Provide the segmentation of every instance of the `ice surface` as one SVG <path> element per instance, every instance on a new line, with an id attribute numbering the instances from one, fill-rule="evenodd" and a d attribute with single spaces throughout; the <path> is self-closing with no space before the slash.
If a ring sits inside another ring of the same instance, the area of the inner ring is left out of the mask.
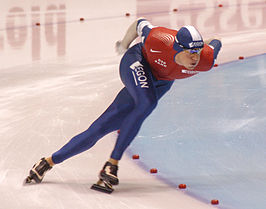
<path id="1" fill-rule="evenodd" d="M 190 194 L 206 201 L 215 197 L 220 200 L 222 208 L 257 209 L 266 207 L 265 197 L 266 191 L 265 165 L 266 153 L 265 129 L 266 125 L 265 99 L 266 89 L 265 74 L 255 73 L 259 71 L 266 72 L 266 54 L 241 61 L 226 64 L 207 74 L 189 79 L 185 82 L 176 81 L 170 94 L 165 96 L 158 107 L 146 121 L 142 129 L 130 148 L 130 153 L 138 153 L 142 160 L 140 165 L 147 169 L 151 165 L 159 169 L 161 179 L 173 187 L 177 187 L 181 182 L 188 185 Z"/>

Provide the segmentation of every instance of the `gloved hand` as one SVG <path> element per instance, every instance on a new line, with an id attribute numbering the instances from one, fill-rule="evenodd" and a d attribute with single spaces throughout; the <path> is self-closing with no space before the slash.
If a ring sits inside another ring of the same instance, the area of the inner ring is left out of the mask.
<path id="1" fill-rule="evenodd" d="M 127 50 L 127 48 L 123 47 L 121 41 L 122 43 L 121 39 L 120 41 L 117 41 L 115 45 L 115 49 L 118 54 L 120 55 L 124 54 Z"/>

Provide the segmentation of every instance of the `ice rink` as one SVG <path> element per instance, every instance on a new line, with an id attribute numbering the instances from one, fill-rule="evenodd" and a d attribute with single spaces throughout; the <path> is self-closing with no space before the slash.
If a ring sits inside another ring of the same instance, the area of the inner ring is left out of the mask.
<path id="1" fill-rule="evenodd" d="M 37 1 L 39 0 L 9 1 L 1 0 L 0 15 L 0 137 L 0 209 L 132 209 L 206 209 L 210 208 L 231 209 L 262 209 L 266 208 L 266 62 L 266 0 L 260 0 L 134 0 L 86 0 L 67 1 L 59 0 Z M 32 165 L 42 157 L 51 155 L 77 134 L 85 130 L 108 106 L 122 87 L 118 70 L 121 57 L 115 53 L 114 44 L 123 37 L 128 27 L 136 18 L 144 16 L 155 25 L 177 29 L 185 25 L 194 25 L 202 34 L 204 38 L 218 37 L 222 39 L 223 46 L 216 62 L 218 66 L 207 72 L 182 80 L 176 80 L 171 90 L 159 103 L 158 107 L 144 123 L 138 135 L 126 152 L 120 163 L 119 172 L 120 184 L 111 195 L 91 190 L 90 186 L 97 181 L 97 175 L 112 151 L 117 136 L 116 132 L 107 135 L 91 149 L 56 166 L 46 175 L 42 184 L 37 185 L 23 186 L 23 181 Z M 150 174 L 150 168 L 158 168 L 158 174 Z M 183 191 L 178 188 L 178 184 L 186 184 L 187 188 Z M 214 199 L 219 200 L 219 205 L 213 205 L 209 202 Z M 139 161 L 131 159 L 134 154 L 140 155 Z"/>

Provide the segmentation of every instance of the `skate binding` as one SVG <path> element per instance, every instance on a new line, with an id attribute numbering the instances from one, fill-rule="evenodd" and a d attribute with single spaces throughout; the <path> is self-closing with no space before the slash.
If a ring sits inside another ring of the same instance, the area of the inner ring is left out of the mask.
<path id="1" fill-rule="evenodd" d="M 31 170 L 30 169 L 29 176 L 24 180 L 24 184 L 28 184 L 33 183 L 33 180 L 36 183 L 41 183 L 46 172 L 52 168 L 49 164 L 45 159 L 46 158 L 42 158 L 39 162 L 35 164 Z"/>
<path id="2" fill-rule="evenodd" d="M 92 185 L 91 189 L 99 191 L 110 194 L 111 193 L 114 191 L 113 186 L 114 185 L 118 185 L 119 183 L 119 181 L 117 177 L 118 166 L 116 165 L 111 164 L 110 162 L 106 162 L 103 168 L 100 172 L 99 177 L 99 181 L 95 184 Z"/>
<path id="3" fill-rule="evenodd" d="M 113 185 L 108 182 L 101 179 L 96 182 L 98 183 L 92 185 L 91 188 L 93 190 L 99 191 L 102 192 L 109 194 L 111 194 L 114 190 L 112 186 Z"/>

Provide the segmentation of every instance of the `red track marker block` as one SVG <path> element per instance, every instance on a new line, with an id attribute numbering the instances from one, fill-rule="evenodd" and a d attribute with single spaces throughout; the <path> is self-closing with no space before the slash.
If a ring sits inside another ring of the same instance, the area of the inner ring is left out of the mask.
<path id="1" fill-rule="evenodd" d="M 213 199 L 212 201 L 211 199 L 211 204 L 214 205 L 218 205 L 219 204 L 219 200 Z"/>
<path id="2" fill-rule="evenodd" d="M 214 67 L 218 67 L 218 64 L 214 64 Z"/>
<path id="3" fill-rule="evenodd" d="M 117 130 L 117 134 L 120 134 L 120 130 Z"/>
<path id="4" fill-rule="evenodd" d="M 80 21 L 84 21 L 84 18 L 80 18 Z"/>
<path id="5" fill-rule="evenodd" d="M 178 188 L 181 189 L 186 189 L 187 185 L 186 187 L 186 184 L 179 184 Z"/>
<path id="6" fill-rule="evenodd" d="M 218 7 L 223 7 L 223 4 L 219 4 Z"/>
<path id="7" fill-rule="evenodd" d="M 245 58 L 243 56 L 239 56 L 239 60 L 243 60 Z"/>
<path id="8" fill-rule="evenodd" d="M 132 159 L 137 160 L 135 159 L 139 159 L 139 155 L 134 155 L 133 154 Z"/>
<path id="9" fill-rule="evenodd" d="M 179 9 L 175 8 L 174 7 L 173 12 L 177 12 L 178 10 Z"/>
<path id="10" fill-rule="evenodd" d="M 128 16 L 126 17 L 130 16 L 130 13 L 126 13 L 125 16 Z"/>
<path id="11" fill-rule="evenodd" d="M 36 23 L 36 26 L 40 26 L 40 23 Z"/>
<path id="12" fill-rule="evenodd" d="M 150 169 L 150 173 L 157 173 L 159 171 L 155 168 L 151 168 L 153 169 Z"/>

